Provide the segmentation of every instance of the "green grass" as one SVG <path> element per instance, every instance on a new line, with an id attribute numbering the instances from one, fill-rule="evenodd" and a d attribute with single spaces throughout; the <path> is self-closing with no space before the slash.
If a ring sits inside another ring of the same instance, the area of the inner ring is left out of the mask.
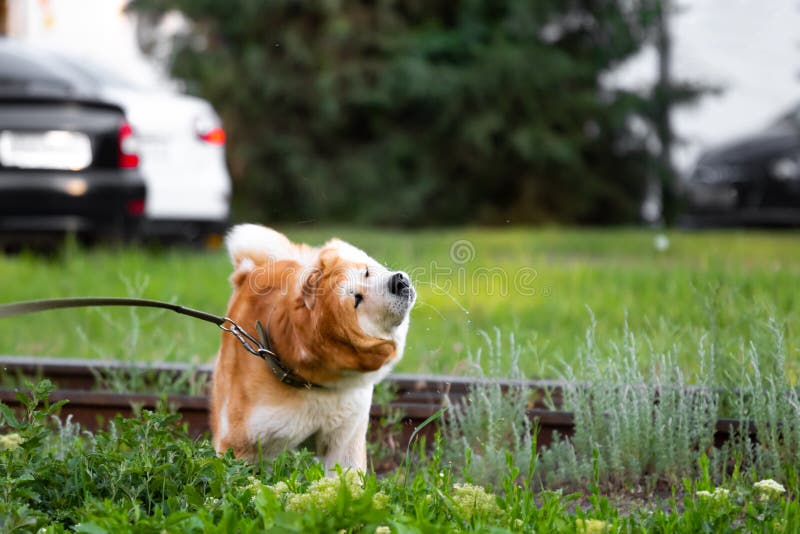
<path id="1" fill-rule="evenodd" d="M 594 314 L 597 340 L 617 338 L 626 326 L 658 351 L 677 347 L 676 361 L 686 372 L 698 370 L 696 343 L 705 335 L 730 362 L 721 369 L 735 369 L 748 341 L 766 335 L 766 320 L 774 316 L 785 329 L 789 372 L 797 373 L 800 320 L 795 312 L 800 296 L 800 251 L 796 233 L 722 231 L 695 233 L 671 232 L 669 250 L 658 252 L 654 246 L 654 232 L 644 230 L 529 229 L 525 228 L 404 231 L 310 228 L 301 227 L 284 229 L 291 239 L 318 244 L 334 234 L 354 243 L 387 265 L 411 272 L 419 291 L 405 357 L 396 370 L 406 372 L 465 373 L 469 352 L 480 344 L 479 331 L 496 328 L 513 333 L 526 349 L 521 366 L 527 376 L 558 375 L 562 362 L 573 362 Z M 223 251 L 210 253 L 181 250 L 68 250 L 51 260 L 29 255 L 0 258 L 0 301 L 88 295 L 135 296 L 168 300 L 223 314 L 230 290 L 227 280 L 231 268 Z M 219 332 L 209 325 L 163 312 L 113 309 L 51 312 L 33 316 L 0 320 L 0 353 L 53 355 L 148 360 L 211 361 L 219 342 Z"/>
<path id="2" fill-rule="evenodd" d="M 294 239 L 318 243 L 334 233 L 361 246 L 381 261 L 412 273 L 420 293 L 402 371 L 475 373 L 478 360 L 495 375 L 503 365 L 512 376 L 560 375 L 575 379 L 565 390 L 565 407 L 577 414 L 574 440 L 558 440 L 535 455 L 536 435 L 526 424 L 524 390 L 502 394 L 495 383 L 472 390 L 473 403 L 452 409 L 454 423 L 427 449 L 414 447 L 400 468 L 381 478 L 372 473 L 326 482 L 320 464 L 306 451 L 285 453 L 275 460 L 250 465 L 227 456 L 217 457 L 207 439 L 191 440 L 166 411 L 115 421 L 112 430 L 89 434 L 70 424 L 54 423 L 46 406 L 16 414 L 0 407 L 0 531 L 85 532 L 338 532 L 455 532 L 794 532 L 800 529 L 797 377 L 799 344 L 797 307 L 800 254 L 794 234 L 742 232 L 671 233 L 669 250 L 658 252 L 646 230 L 457 230 L 410 232 L 298 229 L 286 231 Z M 75 295 L 129 295 L 163 299 L 222 313 L 229 294 L 227 257 L 221 252 L 71 249 L 53 259 L 21 255 L 0 259 L 3 301 Z M 221 335 L 211 326 L 165 312 L 115 309 L 54 312 L 0 321 L 0 353 L 109 357 L 124 359 L 210 361 Z M 716 418 L 724 416 L 750 420 L 760 444 L 752 444 L 741 435 L 718 450 L 712 446 Z M 687 381 L 710 387 L 718 376 L 738 390 L 685 389 Z M 771 492 L 754 485 L 761 478 L 777 478 L 787 492 Z M 523 288 L 511 285 L 520 272 L 531 277 Z M 48 390 L 40 384 L 34 393 L 41 400 Z M 379 445 L 370 448 L 373 461 L 380 456 Z"/>
<path id="3" fill-rule="evenodd" d="M 0 403 L 0 532 L 86 533 L 137 532 L 339 532 L 390 533 L 457 532 L 654 532 L 673 533 L 720 532 L 796 532 L 800 526 L 800 505 L 796 477 L 784 485 L 739 472 L 717 483 L 709 475 L 707 461 L 700 461 L 698 477 L 686 479 L 669 493 L 640 495 L 633 489 L 606 496 L 595 481 L 576 493 L 547 489 L 535 482 L 536 455 L 531 455 L 532 474 L 521 476 L 509 454 L 506 466 L 499 466 L 499 484 L 487 487 L 470 480 L 442 458 L 442 444 L 438 439 L 432 450 L 385 477 L 341 471 L 337 478 L 323 478 L 323 467 L 306 451 L 281 454 L 277 459 L 250 464 L 234 459 L 229 453 L 218 458 L 207 439 L 191 440 L 168 411 L 145 412 L 132 419 L 114 418 L 112 430 L 88 433 L 71 423 L 55 424 L 50 417 L 56 406 L 36 405 L 46 397 L 50 386 L 40 382 L 18 415 Z"/>

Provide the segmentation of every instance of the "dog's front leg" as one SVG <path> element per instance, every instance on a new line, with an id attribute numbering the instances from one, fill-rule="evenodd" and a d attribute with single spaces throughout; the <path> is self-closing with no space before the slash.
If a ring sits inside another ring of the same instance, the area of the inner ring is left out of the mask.
<path id="1" fill-rule="evenodd" d="M 344 469 L 354 468 L 364 472 L 367 466 L 366 451 L 366 435 L 368 424 L 368 411 L 359 416 L 357 420 L 326 432 L 321 432 L 317 438 L 317 450 L 323 461 L 327 476 L 335 476 L 337 464 Z"/>

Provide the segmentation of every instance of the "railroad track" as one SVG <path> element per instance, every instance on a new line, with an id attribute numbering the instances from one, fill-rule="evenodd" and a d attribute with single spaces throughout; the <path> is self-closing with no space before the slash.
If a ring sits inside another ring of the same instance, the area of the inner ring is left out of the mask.
<path id="1" fill-rule="evenodd" d="M 167 402 L 179 412 L 192 435 L 199 436 L 209 431 L 208 418 L 208 401 L 204 386 L 209 382 L 212 365 L 194 365 L 179 363 L 126 363 L 115 361 L 38 357 L 0 356 L 0 401 L 11 407 L 19 406 L 13 384 L 20 384 L 23 379 L 49 379 L 58 387 L 50 396 L 50 401 L 69 400 L 59 413 L 63 419 L 68 417 L 88 429 L 96 429 L 117 415 L 131 416 L 136 408 L 155 409 L 164 397 L 163 392 L 125 393 L 98 390 L 104 376 L 138 375 L 139 381 L 152 388 L 160 384 L 182 381 L 193 385 L 198 394 L 167 394 Z M 374 404 L 371 409 L 371 432 L 376 435 L 397 429 L 381 428 L 386 420 L 399 421 L 400 433 L 394 440 L 404 449 L 414 430 L 449 402 L 454 404 L 465 400 L 471 389 L 482 382 L 497 383 L 504 389 L 520 385 L 530 390 L 527 416 L 536 422 L 539 430 L 537 443 L 540 448 L 551 444 L 556 434 L 569 437 L 573 434 L 575 422 L 572 413 L 561 410 L 563 382 L 551 380 L 525 381 L 478 379 L 437 375 L 393 374 L 385 379 L 393 396 L 388 403 Z M 715 441 L 718 446 L 730 439 L 732 431 L 741 428 L 742 422 L 731 419 L 720 419 L 716 424 Z M 422 435 L 431 438 L 441 421 L 436 421 L 424 428 Z M 754 435 L 752 427 L 748 433 Z"/>

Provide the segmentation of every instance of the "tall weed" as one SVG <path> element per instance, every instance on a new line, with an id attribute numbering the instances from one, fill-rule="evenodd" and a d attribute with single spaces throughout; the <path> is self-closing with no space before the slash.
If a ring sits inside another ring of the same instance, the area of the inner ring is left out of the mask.
<path id="1" fill-rule="evenodd" d="M 699 476 L 705 462 L 707 475 L 717 483 L 738 475 L 776 478 L 797 489 L 800 458 L 800 395 L 786 371 L 787 350 L 783 329 L 776 320 L 768 320 L 764 332 L 737 352 L 719 354 L 712 331 L 691 349 L 676 341 L 671 351 L 657 351 L 648 341 L 625 327 L 618 339 L 598 341 L 593 317 L 575 365 L 563 365 L 562 409 L 573 413 L 575 426 L 572 436 L 561 436 L 534 456 L 535 428 L 527 415 L 531 395 L 517 362 L 528 356 L 509 334 L 506 344 L 500 331 L 483 335 L 484 345 L 469 356 L 471 367 L 480 379 L 464 400 L 451 405 L 443 442 L 443 459 L 461 472 L 465 480 L 497 486 L 512 466 L 524 478 L 532 477 L 547 488 L 598 486 L 613 491 L 624 489 L 647 491 L 680 485 L 683 479 Z M 698 363 L 699 373 L 687 377 L 676 361 L 689 349 Z M 517 380 L 505 392 L 497 379 L 501 376 Z M 715 446 L 715 439 L 726 430 L 731 438 L 720 446 Z M 718 421 L 738 420 L 728 428 L 718 426 Z M 715 368 L 720 359 L 726 372 L 721 376 Z"/>
<path id="2" fill-rule="evenodd" d="M 513 466 L 524 479 L 532 475 L 534 467 L 535 442 L 532 423 L 527 415 L 530 393 L 518 364 L 523 351 L 511 334 L 505 344 L 500 330 L 494 330 L 494 337 L 482 332 L 484 345 L 469 354 L 470 367 L 475 376 L 482 379 L 471 386 L 465 399 L 454 403 L 447 398 L 449 422 L 444 427 L 443 454 L 445 461 L 459 467 L 465 480 L 495 486 L 501 485 L 508 467 L 507 462 L 508 456 L 513 459 Z M 512 380 L 505 392 L 496 378 L 503 373 Z M 489 370 L 487 375 L 484 371 L 484 357 Z"/>

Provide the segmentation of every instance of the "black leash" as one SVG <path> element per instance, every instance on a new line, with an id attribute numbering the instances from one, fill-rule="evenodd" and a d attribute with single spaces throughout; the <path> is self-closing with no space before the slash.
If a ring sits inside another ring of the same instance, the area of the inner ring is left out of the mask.
<path id="1" fill-rule="evenodd" d="M 215 324 L 221 329 L 234 335 L 247 351 L 263 359 L 269 366 L 274 375 L 283 383 L 296 388 L 317 389 L 325 386 L 308 381 L 287 367 L 273 349 L 267 330 L 257 320 L 256 327 L 261 340 L 256 339 L 230 318 L 175 304 L 155 300 L 132 298 L 98 297 L 80 297 L 78 298 L 48 299 L 18 302 L 0 305 L 0 318 L 22 315 L 50 310 L 70 308 L 102 306 L 126 306 L 160 308 Z"/>

